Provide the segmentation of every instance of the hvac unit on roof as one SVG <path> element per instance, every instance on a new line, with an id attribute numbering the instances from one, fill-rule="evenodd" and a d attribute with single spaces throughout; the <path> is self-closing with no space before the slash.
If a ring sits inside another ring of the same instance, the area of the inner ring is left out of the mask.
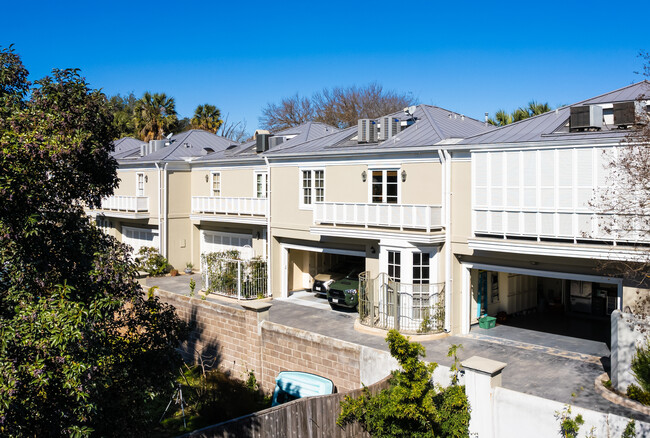
<path id="1" fill-rule="evenodd" d="M 285 141 L 286 137 L 282 136 L 271 136 L 268 141 L 268 145 L 269 149 L 273 148 L 282 143 Z"/>
<path id="2" fill-rule="evenodd" d="M 387 140 L 392 137 L 398 134 L 401 129 L 401 125 L 400 120 L 394 117 L 386 116 L 381 118 L 381 124 L 378 136 L 378 140 Z"/>
<path id="3" fill-rule="evenodd" d="M 267 151 L 269 148 L 269 140 L 271 136 L 271 134 L 265 133 L 267 134 L 262 133 L 258 133 L 256 137 L 256 151 L 257 153 L 261 153 Z"/>
<path id="4" fill-rule="evenodd" d="M 377 141 L 377 125 L 375 121 L 371 119 L 359 119 L 358 124 L 358 142 L 363 143 L 373 143 Z"/>
<path id="5" fill-rule="evenodd" d="M 628 102 L 614 103 L 613 108 L 614 124 L 621 128 L 622 128 L 644 122 L 644 117 L 642 117 L 644 108 L 644 103 L 637 101 L 630 101 Z"/>
<path id="6" fill-rule="evenodd" d="M 599 130 L 602 128 L 603 120 L 603 108 L 597 105 L 587 105 L 583 106 L 570 107 L 570 131 L 581 131 L 593 129 Z"/>

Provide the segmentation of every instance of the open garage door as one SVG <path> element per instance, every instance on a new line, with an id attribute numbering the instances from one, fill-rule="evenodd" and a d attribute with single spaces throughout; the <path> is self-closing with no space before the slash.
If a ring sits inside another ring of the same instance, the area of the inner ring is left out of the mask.
<path id="1" fill-rule="evenodd" d="M 619 286 L 614 280 L 605 278 L 557 273 L 548 273 L 548 275 L 533 275 L 532 271 L 522 272 L 505 268 L 497 270 L 489 269 L 470 269 L 471 296 L 470 307 L 470 324 L 476 324 L 483 315 L 497 318 L 497 324 L 557 335 L 608 343 L 610 339 L 610 315 L 619 305 Z"/>
<path id="2" fill-rule="evenodd" d="M 300 245 L 282 244 L 283 248 L 287 255 L 283 261 L 285 265 L 283 271 L 285 273 L 284 286 L 289 294 L 296 291 L 311 291 L 314 287 L 314 282 L 317 277 L 328 281 L 332 279 L 330 275 L 333 269 L 345 271 L 344 266 L 365 266 L 365 253 L 362 249 L 354 250 L 320 247 L 313 247 Z M 318 292 L 324 293 L 324 289 Z"/>

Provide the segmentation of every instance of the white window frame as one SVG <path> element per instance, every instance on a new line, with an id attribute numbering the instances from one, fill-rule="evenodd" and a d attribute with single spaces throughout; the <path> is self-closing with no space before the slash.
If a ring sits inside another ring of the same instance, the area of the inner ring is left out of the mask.
<path id="1" fill-rule="evenodd" d="M 221 197 L 222 189 L 222 185 L 221 172 L 219 171 L 211 171 L 210 176 L 210 196 L 215 197 Z M 218 188 L 215 192 L 215 180 L 217 183 Z"/>
<path id="2" fill-rule="evenodd" d="M 267 199 L 269 191 L 268 182 L 268 171 L 254 171 L 253 189 L 254 197 L 261 199 Z M 263 180 L 262 184 L 265 189 L 261 197 L 258 188 L 257 184 L 259 176 L 261 176 Z"/>
<path id="3" fill-rule="evenodd" d="M 144 172 L 137 172 L 136 175 L 136 196 L 140 197 L 145 196 L 145 176 Z"/>
<path id="4" fill-rule="evenodd" d="M 304 209 L 311 210 L 316 202 L 324 202 L 326 197 L 326 191 L 325 186 L 326 176 L 325 169 L 321 167 L 314 168 L 299 168 L 299 208 Z M 323 177 L 322 178 L 323 183 L 322 190 L 322 200 L 317 200 L 316 193 L 316 183 L 315 172 L 322 172 Z M 305 204 L 305 198 L 304 191 L 306 187 L 304 187 L 304 172 L 310 172 L 310 176 L 309 179 L 311 186 L 310 185 L 311 192 L 309 196 L 310 202 Z"/>
<path id="5" fill-rule="evenodd" d="M 397 174 L 397 202 L 391 205 L 397 205 L 401 204 L 401 176 L 400 167 L 368 167 L 368 175 L 367 179 L 368 183 L 368 203 L 375 204 L 388 204 L 386 201 L 387 177 L 387 172 L 391 171 L 395 171 Z M 373 172 L 382 172 L 382 202 L 373 202 Z"/>

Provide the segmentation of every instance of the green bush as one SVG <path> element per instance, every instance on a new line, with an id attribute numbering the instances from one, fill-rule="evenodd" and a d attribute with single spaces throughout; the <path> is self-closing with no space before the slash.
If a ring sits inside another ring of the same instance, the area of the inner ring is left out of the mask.
<path id="1" fill-rule="evenodd" d="M 151 276 L 161 276 L 167 273 L 170 267 L 170 266 L 166 258 L 161 255 L 155 247 L 141 247 L 138 253 L 139 258 L 136 258 L 138 269 L 146 272 Z"/>
<path id="2" fill-rule="evenodd" d="M 361 396 L 355 399 L 348 396 L 341 402 L 341 412 L 336 423 L 341 426 L 357 421 L 371 436 L 384 437 L 469 437 L 470 409 L 464 386 L 458 385 L 458 361 L 455 355 L 457 346 L 452 346 L 449 353 L 455 357 L 455 362 L 452 368 L 452 385 L 445 388 L 433 383 L 431 379 L 437 363 L 427 364 L 421 360 L 425 353 L 424 347 L 420 343 L 411 342 L 395 330 L 391 330 L 386 338 L 392 356 L 396 358 L 402 370 L 393 371 L 389 388 L 374 396 L 366 386 Z"/>
<path id="3" fill-rule="evenodd" d="M 632 360 L 631 365 L 632 372 L 634 375 L 642 390 L 647 393 L 650 392 L 650 348 L 647 343 L 637 347 L 635 355 Z"/>
<path id="4" fill-rule="evenodd" d="M 627 389 L 627 396 L 631 399 L 639 402 L 645 405 L 650 405 L 650 394 L 635 384 L 631 384 Z"/>
<path id="5" fill-rule="evenodd" d="M 575 417 L 571 416 L 572 412 L 570 406 L 566 405 L 563 410 L 555 413 L 555 417 L 560 421 L 560 436 L 567 438 L 577 438 L 580 427 L 585 423 L 583 417 L 579 414 Z"/>

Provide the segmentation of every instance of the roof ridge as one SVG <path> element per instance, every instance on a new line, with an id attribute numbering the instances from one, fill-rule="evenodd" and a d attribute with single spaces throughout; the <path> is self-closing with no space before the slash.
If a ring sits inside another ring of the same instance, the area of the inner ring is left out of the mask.
<path id="1" fill-rule="evenodd" d="M 434 130 L 439 136 L 441 140 L 444 140 L 445 138 L 441 129 L 438 125 L 433 119 L 433 117 L 427 112 L 429 111 L 423 108 L 422 109 L 422 110 L 432 126 Z"/>

